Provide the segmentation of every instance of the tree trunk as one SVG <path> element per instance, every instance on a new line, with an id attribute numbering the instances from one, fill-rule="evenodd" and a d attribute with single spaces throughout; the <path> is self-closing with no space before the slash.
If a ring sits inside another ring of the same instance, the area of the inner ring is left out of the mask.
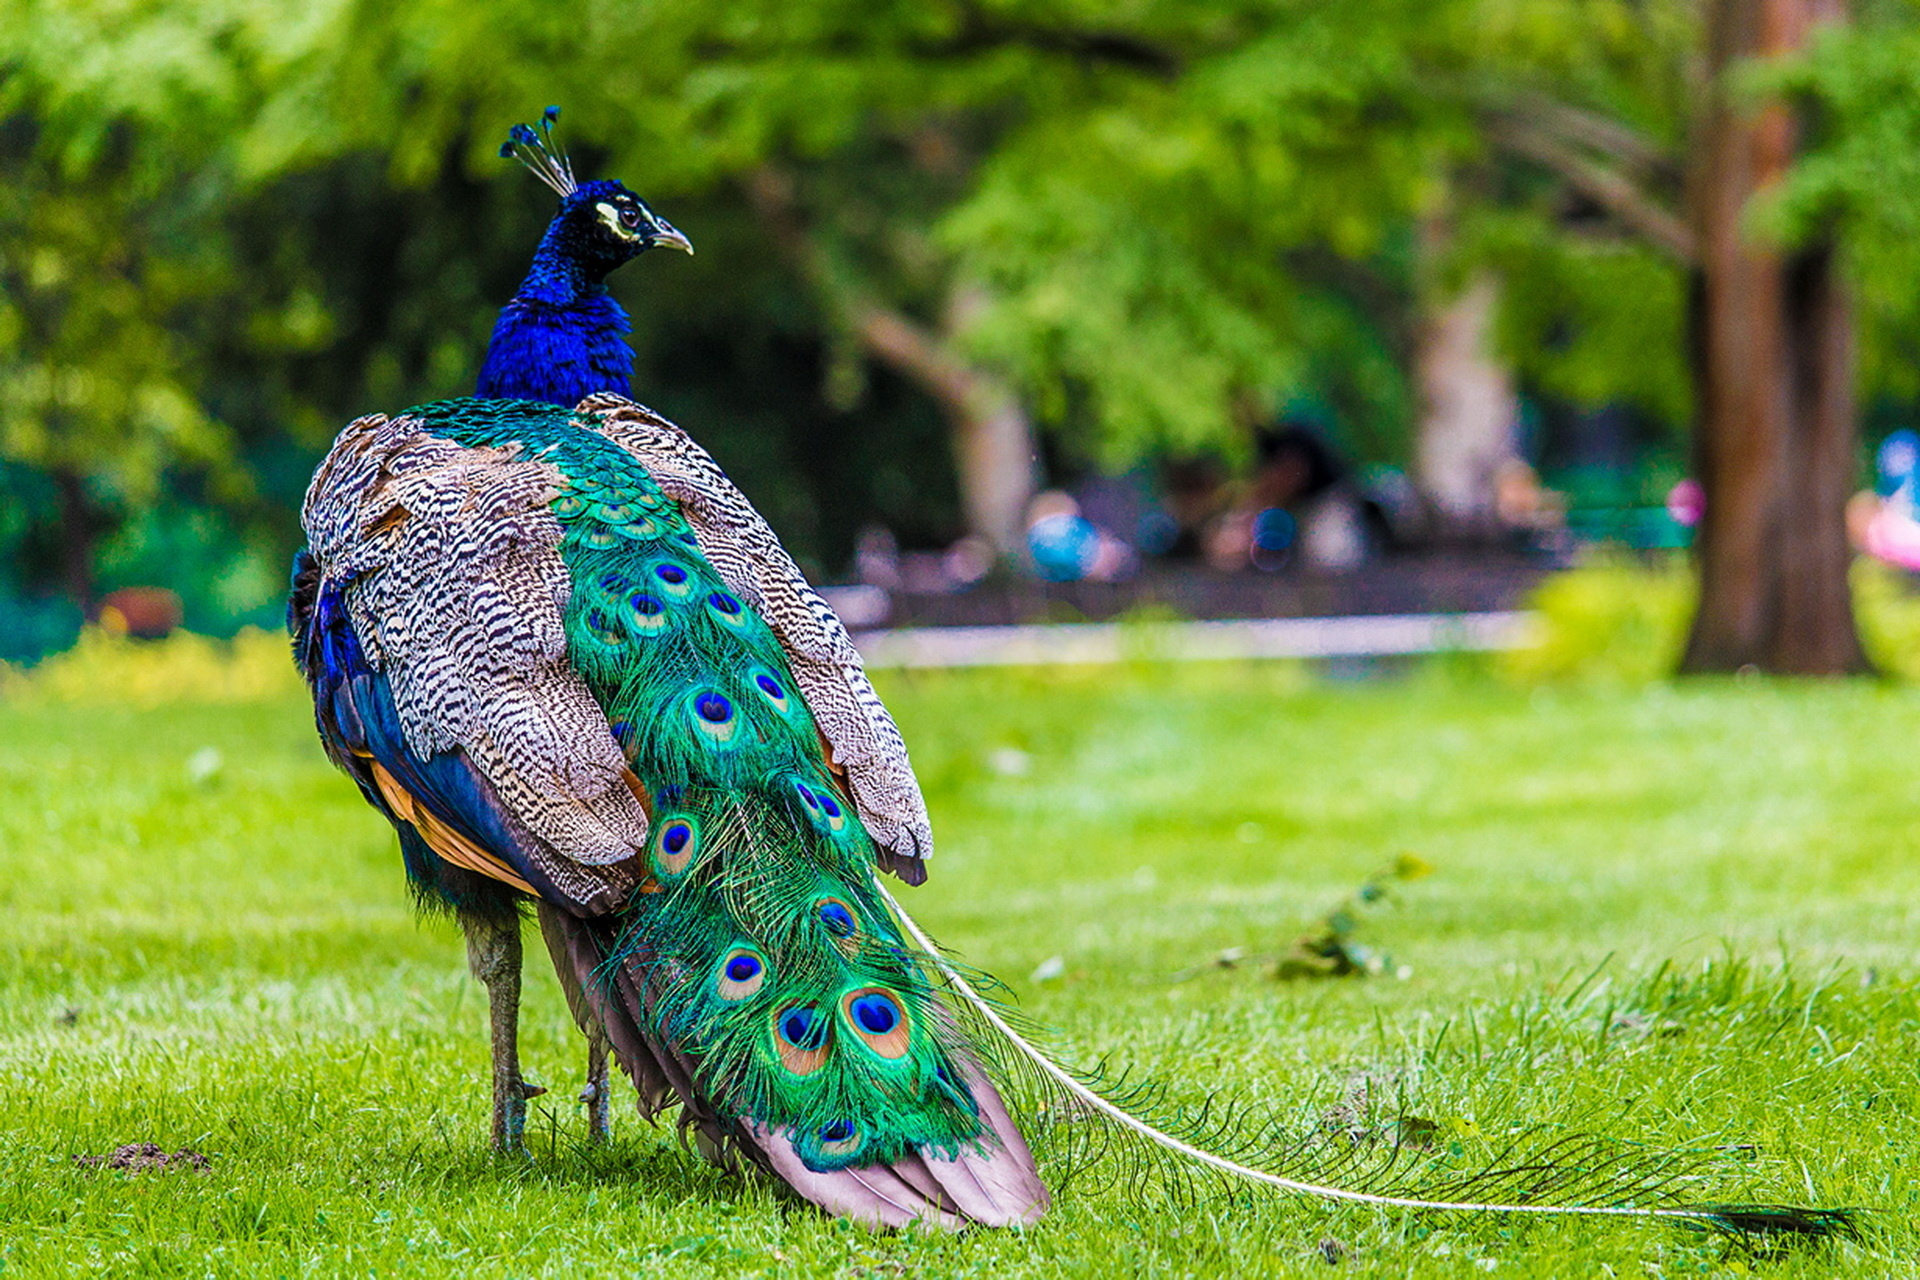
<path id="1" fill-rule="evenodd" d="M 911 381 L 936 402 L 949 423 L 963 512 L 969 534 L 985 539 L 1001 559 L 1016 559 L 1024 552 L 1024 513 L 1034 493 L 1038 458 L 1031 421 L 1015 389 L 998 375 L 963 356 L 952 337 L 980 304 L 972 291 L 956 285 L 941 329 L 920 323 L 838 273 L 803 224 L 790 174 L 766 165 L 747 176 L 746 193 L 783 252 L 796 265 L 824 303 L 856 337 L 865 353 Z"/>
<path id="2" fill-rule="evenodd" d="M 865 351 L 919 386 L 938 403 L 951 428 L 960 496 L 969 534 L 986 540 L 1001 559 L 1017 559 L 1024 547 L 1024 515 L 1035 491 L 1037 455 L 1031 421 L 1017 393 L 1005 381 L 955 352 L 952 342 L 890 308 L 862 299 L 841 304 Z"/>
<path id="3" fill-rule="evenodd" d="M 1680 669 L 1691 674 L 1752 669 L 1795 674 L 1850 674 L 1870 670 L 1855 627 L 1847 576 L 1851 557 L 1843 511 L 1855 478 L 1852 316 L 1831 239 L 1785 251 L 1752 242 L 1740 225 L 1752 197 L 1783 178 L 1793 160 L 1798 125 L 1787 105 L 1738 102 L 1727 86 L 1729 69 L 1744 58 L 1774 56 L 1800 49 L 1817 23 L 1845 19 L 1845 0 L 1711 0 L 1707 8 L 1709 100 L 1695 140 L 1689 182 L 1698 253 L 1691 320 L 1697 398 L 1696 467 L 1707 497 L 1696 553 L 1701 598 Z"/>
<path id="4" fill-rule="evenodd" d="M 95 582 L 93 570 L 93 513 L 88 501 L 83 477 L 69 469 L 61 468 L 52 473 L 57 491 L 61 545 L 59 551 L 63 585 L 68 595 L 81 609 L 86 617 L 92 618 L 95 604 Z"/>
<path id="5" fill-rule="evenodd" d="M 1490 276 L 1474 279 L 1458 296 L 1431 309 L 1420 322 L 1415 359 L 1421 406 L 1415 444 L 1416 479 L 1450 532 L 1485 534 L 1492 528 L 1496 480 L 1503 465 L 1518 457 L 1516 433 L 1518 405 L 1508 371 L 1488 357 L 1490 331 L 1499 291 Z"/>

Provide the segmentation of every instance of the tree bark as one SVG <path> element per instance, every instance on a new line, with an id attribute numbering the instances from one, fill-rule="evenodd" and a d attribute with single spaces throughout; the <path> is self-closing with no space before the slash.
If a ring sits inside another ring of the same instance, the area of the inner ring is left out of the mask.
<path id="1" fill-rule="evenodd" d="M 1502 466 L 1519 456 L 1516 432 L 1518 405 L 1509 371 L 1489 357 L 1490 333 L 1499 291 L 1492 277 L 1478 277 L 1454 298 L 1431 306 L 1418 327 L 1415 361 L 1422 408 L 1415 439 L 1415 478 L 1450 530 L 1469 535 L 1484 535 L 1492 529 L 1496 481 Z"/>
<path id="2" fill-rule="evenodd" d="M 1799 126 L 1788 105 L 1738 102 L 1727 85 L 1729 69 L 1744 58 L 1775 56 L 1802 48 L 1816 24 L 1845 19 L 1845 0 L 1711 0 L 1707 8 L 1709 101 L 1696 136 L 1689 182 L 1697 252 L 1691 321 L 1697 399 L 1696 468 L 1707 498 L 1696 551 L 1701 597 L 1680 669 L 1691 674 L 1754 669 L 1783 673 L 1832 675 L 1869 672 L 1852 613 L 1844 507 L 1855 477 L 1852 314 L 1831 238 L 1787 250 L 1756 243 L 1742 231 L 1742 218 L 1753 196 L 1784 178 L 1794 156 Z"/>
<path id="3" fill-rule="evenodd" d="M 1001 379 L 955 353 L 950 341 L 898 312 L 866 299 L 843 299 L 840 310 L 869 354 L 915 383 L 934 399 L 949 422 L 963 512 L 969 534 L 985 539 L 1002 559 L 1015 558 L 1023 548 L 1025 511 L 1035 493 L 1036 450 L 1031 422 L 1017 394 Z"/>
<path id="4" fill-rule="evenodd" d="M 61 468 L 53 473 L 58 500 L 61 545 L 60 560 L 63 584 L 68 595 L 81 609 L 87 618 L 92 618 L 95 605 L 95 580 L 92 563 L 94 534 L 93 512 L 87 496 L 83 477 L 71 469 Z"/>

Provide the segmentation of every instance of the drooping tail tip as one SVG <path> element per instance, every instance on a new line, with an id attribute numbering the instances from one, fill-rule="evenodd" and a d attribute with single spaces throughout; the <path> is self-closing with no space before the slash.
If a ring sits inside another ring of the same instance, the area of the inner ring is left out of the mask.
<path id="1" fill-rule="evenodd" d="M 1784 1243 L 1796 1239 L 1861 1239 L 1863 1211 L 1850 1208 L 1814 1208 L 1769 1204 L 1699 1205 L 1698 1217 L 1692 1220 L 1696 1227 L 1762 1243 Z"/>

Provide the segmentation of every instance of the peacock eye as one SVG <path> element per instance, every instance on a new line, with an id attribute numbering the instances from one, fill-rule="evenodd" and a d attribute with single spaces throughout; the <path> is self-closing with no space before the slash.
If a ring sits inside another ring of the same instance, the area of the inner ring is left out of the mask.
<path id="1" fill-rule="evenodd" d="M 639 210 L 633 207 L 626 207 L 621 209 L 619 216 L 623 225 L 630 229 L 636 228 L 640 225 L 641 217 Z"/>

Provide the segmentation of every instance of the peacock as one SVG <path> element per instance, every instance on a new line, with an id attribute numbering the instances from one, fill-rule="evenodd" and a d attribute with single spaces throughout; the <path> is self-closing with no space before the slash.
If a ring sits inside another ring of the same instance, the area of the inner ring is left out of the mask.
<path id="1" fill-rule="evenodd" d="M 824 1210 L 877 1226 L 1015 1226 L 1038 1221 L 1051 1199 L 1026 1135 L 1043 1135 L 1061 1169 L 1089 1160 L 1177 1196 L 1221 1179 L 1398 1207 L 1668 1217 L 1735 1230 L 1827 1234 L 1849 1228 L 1845 1211 L 1679 1203 L 1691 1163 L 1574 1138 L 1520 1139 L 1488 1168 L 1454 1173 L 1399 1150 L 1324 1149 L 1221 1099 L 1185 1114 L 1057 1063 L 982 976 L 941 952 L 896 903 L 879 874 L 920 885 L 933 850 L 927 810 L 900 733 L 869 682 L 849 635 L 745 497 L 685 431 L 631 400 L 627 316 L 604 287 L 610 273 L 653 247 L 693 252 L 689 240 L 620 182 L 577 182 L 547 112 L 538 128 L 517 124 L 504 147 L 560 198 L 523 285 L 499 316 L 474 395 L 353 421 L 324 458 L 302 508 L 308 547 L 297 555 L 288 621 L 325 750 L 396 830 L 407 877 L 421 906 L 454 914 L 490 1000 L 494 1144 L 519 1147 L 530 1095 L 516 1051 L 522 911 L 531 906 L 587 1044 L 590 1132 L 607 1132 L 609 1051 L 633 1082 L 644 1117 L 677 1107 L 680 1128 L 716 1164 L 762 1172 Z"/>

